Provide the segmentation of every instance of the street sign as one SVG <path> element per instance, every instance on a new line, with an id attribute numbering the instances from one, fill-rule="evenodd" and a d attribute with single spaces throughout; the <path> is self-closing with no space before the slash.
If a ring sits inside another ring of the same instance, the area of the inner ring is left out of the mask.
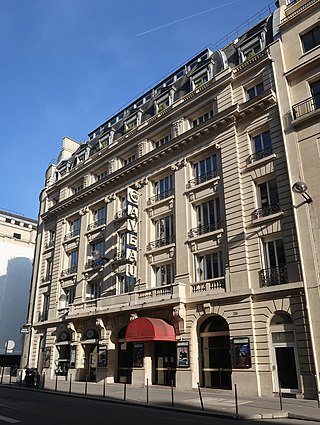
<path id="1" fill-rule="evenodd" d="M 15 346 L 15 342 L 12 340 L 7 340 L 5 344 L 5 349 L 6 353 L 12 353 Z"/>

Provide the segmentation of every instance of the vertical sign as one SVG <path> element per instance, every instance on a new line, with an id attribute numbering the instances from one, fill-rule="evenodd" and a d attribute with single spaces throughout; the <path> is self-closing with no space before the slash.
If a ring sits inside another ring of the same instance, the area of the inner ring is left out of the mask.
<path id="1" fill-rule="evenodd" d="M 127 188 L 126 204 L 127 230 L 125 238 L 125 252 L 126 258 L 125 287 L 125 291 L 128 292 L 132 291 L 136 282 L 137 274 L 137 259 L 138 237 L 138 209 L 139 193 L 135 190 L 131 188 Z"/>

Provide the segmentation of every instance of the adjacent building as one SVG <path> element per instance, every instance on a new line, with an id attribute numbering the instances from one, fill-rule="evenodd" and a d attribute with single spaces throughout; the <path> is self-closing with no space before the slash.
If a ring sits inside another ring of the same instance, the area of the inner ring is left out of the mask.
<path id="1" fill-rule="evenodd" d="M 154 385 L 174 385 L 182 389 L 198 386 L 228 390 L 236 383 L 241 393 L 269 396 L 280 390 L 296 396 L 314 397 L 319 379 L 319 292 L 318 243 L 319 107 L 319 0 L 300 0 L 287 4 L 282 0 L 272 14 L 222 49 L 206 49 L 89 134 L 88 141 L 81 144 L 65 136 L 57 163 L 48 167 L 44 189 L 40 197 L 40 214 L 28 320 L 29 332 L 24 351 L 25 361 L 47 375 L 82 380 L 122 382 L 143 386 L 147 380 Z"/>
<path id="2" fill-rule="evenodd" d="M 32 269 L 32 264 L 34 253 L 37 222 L 36 221 L 8 211 L 0 210 L 0 353 L 1 365 L 6 364 L 14 364 L 19 365 L 22 348 L 22 336 L 20 332 L 21 328 L 26 320 Z M 14 348 L 9 348 L 12 343 L 6 348 L 6 341 L 14 341 Z"/>

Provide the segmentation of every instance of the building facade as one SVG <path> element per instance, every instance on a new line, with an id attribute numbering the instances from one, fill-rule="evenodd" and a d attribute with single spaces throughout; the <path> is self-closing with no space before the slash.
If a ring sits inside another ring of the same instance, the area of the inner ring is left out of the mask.
<path id="1" fill-rule="evenodd" d="M 29 333 L 24 352 L 28 363 L 51 377 L 72 375 L 72 379 L 117 382 L 145 385 L 147 379 L 154 385 L 175 385 L 181 389 L 203 387 L 231 390 L 236 383 L 241 393 L 269 396 L 280 390 L 298 396 L 315 397 L 318 374 L 319 339 L 316 328 L 319 291 L 315 261 L 318 252 L 314 244 L 311 248 L 302 227 L 307 226 L 305 210 L 312 205 L 308 202 L 297 208 L 300 195 L 292 192 L 294 181 L 306 180 L 316 194 L 316 169 L 310 166 L 306 174 L 296 171 L 306 165 L 300 163 L 299 143 L 308 131 L 312 132 L 316 144 L 318 106 L 314 102 L 310 117 L 298 125 L 294 105 L 304 99 L 305 93 L 298 82 L 293 87 L 288 76 L 301 55 L 293 43 L 301 35 L 287 22 L 292 12 L 302 34 L 314 26 L 319 15 L 319 0 L 299 1 L 279 5 L 272 14 L 221 50 L 206 49 L 123 110 L 90 133 L 88 142 L 81 144 L 65 136 L 58 162 L 47 169 L 45 186 L 40 197 L 40 215 L 28 321 Z M 312 55 L 319 56 L 319 37 L 316 42 Z M 306 142 L 305 161 L 312 150 Z M 315 214 L 316 197 L 313 198 L 311 214 Z M 291 44 L 296 60 L 287 49 Z M 312 249 L 312 259 L 305 249 Z M 318 69 L 314 60 L 314 76 Z"/>
<path id="2" fill-rule="evenodd" d="M 6 364 L 15 364 L 18 366 L 20 362 L 19 358 L 22 350 L 22 336 L 20 332 L 21 328 L 26 320 L 32 269 L 32 264 L 34 253 L 37 222 L 36 221 L 14 213 L 7 211 L 0 210 L 0 347 L 1 365 Z M 6 350 L 5 346 L 7 341 L 13 341 L 15 345 L 13 349 Z"/>

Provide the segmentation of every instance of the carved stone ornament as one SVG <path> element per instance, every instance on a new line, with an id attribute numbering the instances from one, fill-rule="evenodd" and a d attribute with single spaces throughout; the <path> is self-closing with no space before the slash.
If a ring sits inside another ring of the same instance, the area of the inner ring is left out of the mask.
<path id="1" fill-rule="evenodd" d="M 109 195 L 105 197 L 105 201 L 107 204 L 112 202 L 112 201 L 116 199 L 116 195 L 114 194 L 110 194 L 112 195 Z"/>
<path id="2" fill-rule="evenodd" d="M 186 311 L 185 304 L 181 303 L 178 305 L 173 307 L 173 312 L 172 310 L 173 318 L 173 322 L 177 336 L 186 332 Z"/>
<path id="3" fill-rule="evenodd" d="M 173 123 L 173 137 L 177 137 L 178 136 L 182 133 L 183 123 L 183 119 L 181 119 Z"/>
<path id="4" fill-rule="evenodd" d="M 130 315 L 130 321 L 132 321 L 138 318 L 138 314 L 137 313 L 133 313 L 131 314 Z"/>

